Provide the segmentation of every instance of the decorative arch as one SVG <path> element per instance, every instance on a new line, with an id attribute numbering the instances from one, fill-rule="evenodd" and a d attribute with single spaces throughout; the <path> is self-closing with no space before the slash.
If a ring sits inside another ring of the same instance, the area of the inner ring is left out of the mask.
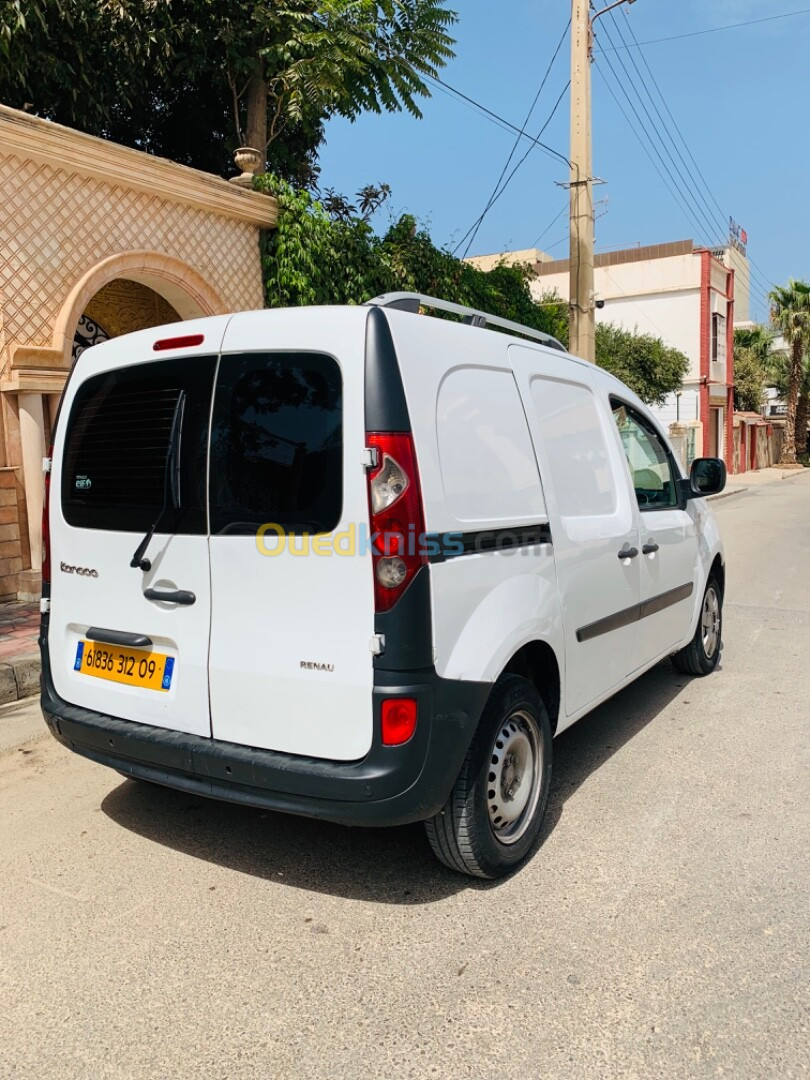
<path id="1" fill-rule="evenodd" d="M 106 284 L 118 278 L 125 278 L 146 285 L 164 298 L 184 320 L 192 318 L 225 313 L 227 309 L 220 297 L 200 273 L 177 258 L 152 251 L 134 251 L 111 256 L 103 260 L 82 276 L 71 291 L 62 307 L 54 327 L 52 349 L 61 354 L 61 366 L 66 370 L 70 368 L 73 339 L 80 319 L 91 298 Z"/>

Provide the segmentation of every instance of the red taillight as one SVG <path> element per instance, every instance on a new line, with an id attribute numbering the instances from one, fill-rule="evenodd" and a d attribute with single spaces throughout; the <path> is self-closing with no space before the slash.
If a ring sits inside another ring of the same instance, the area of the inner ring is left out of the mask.
<path id="1" fill-rule="evenodd" d="M 391 698 L 383 700 L 381 707 L 381 737 L 383 745 L 392 746 L 405 744 L 412 736 L 416 728 L 417 718 L 417 701 L 412 698 Z"/>
<path id="2" fill-rule="evenodd" d="M 45 482 L 42 518 L 42 581 L 44 585 L 50 584 L 51 574 L 50 549 L 49 520 L 49 504 L 51 473 L 49 468 L 44 477 Z M 52 445 L 48 451 L 48 462 L 52 462 L 53 450 Z"/>
<path id="3" fill-rule="evenodd" d="M 366 445 L 377 449 L 377 465 L 368 473 L 368 490 L 371 532 L 375 537 L 372 544 L 372 555 L 376 611 L 381 612 L 390 610 L 408 586 L 420 567 L 426 563 L 423 509 L 413 439 L 411 433 L 368 433 Z"/>
<path id="4" fill-rule="evenodd" d="M 160 339 L 153 344 L 153 351 L 163 351 L 196 346 L 202 344 L 204 340 L 204 335 L 200 334 L 194 334 L 164 339 Z"/>

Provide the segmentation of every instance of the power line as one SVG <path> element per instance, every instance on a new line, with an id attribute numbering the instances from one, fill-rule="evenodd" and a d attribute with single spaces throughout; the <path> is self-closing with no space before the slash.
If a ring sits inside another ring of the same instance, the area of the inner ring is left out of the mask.
<path id="1" fill-rule="evenodd" d="M 620 23 L 615 19 L 615 15 L 611 12 L 611 18 L 622 43 L 628 48 L 628 55 L 641 84 L 656 114 L 660 125 L 657 129 L 659 139 L 664 146 L 663 134 L 667 135 L 674 150 L 685 169 L 689 179 L 688 181 L 671 154 L 667 151 L 677 170 L 680 177 L 688 189 L 690 180 L 695 186 L 695 193 L 701 201 L 699 208 L 702 216 L 705 208 L 705 219 L 709 226 L 710 233 L 717 226 L 713 221 L 713 213 L 701 191 L 696 179 L 677 144 L 636 61 L 634 53 L 628 46 Z M 726 227 L 724 223 L 719 235 L 721 239 Z M 651 123 L 656 123 L 647 111 Z M 628 19 L 628 29 L 632 30 Z"/>
<path id="2" fill-rule="evenodd" d="M 698 179 L 680 149 L 668 125 L 656 103 L 655 98 L 635 60 L 634 51 L 628 44 L 619 23 L 614 20 L 615 26 L 623 45 L 627 48 L 630 60 L 661 124 L 661 130 L 665 132 L 694 186 L 695 205 L 700 209 L 701 215 L 710 225 L 710 233 L 714 228 L 718 228 L 718 247 L 726 247 L 727 217 L 710 188 L 703 172 L 695 159 L 675 118 L 662 92 L 659 84 L 635 36 L 631 23 L 627 23 L 629 33 L 651 79 L 659 97 L 698 175 Z M 746 284 L 751 292 L 752 278 L 762 276 L 754 273 L 750 266 L 745 268 Z M 719 213 L 717 217 L 701 189 L 701 183 Z M 757 288 L 767 292 L 770 285 L 758 279 Z M 688 186 L 684 176 L 673 159 L 679 174 Z"/>
<path id="3" fill-rule="evenodd" d="M 435 82 L 436 88 L 457 104 L 463 105 L 475 113 L 480 117 L 487 120 L 506 133 L 511 134 L 515 129 L 505 121 L 502 121 L 487 113 L 483 113 L 476 103 L 464 100 L 455 95 L 449 88 L 437 80 L 430 80 Z"/>
<path id="4" fill-rule="evenodd" d="M 482 223 L 497 197 L 500 186 L 517 150 L 521 138 L 517 134 L 505 164 L 484 208 L 476 222 L 464 253 L 465 258 L 476 237 Z M 571 25 L 571 17 L 568 21 L 549 63 L 523 123 L 524 128 L 528 125 L 535 108 L 544 89 Z M 461 240 L 454 250 L 454 254 L 465 240 Z M 465 237 L 469 235 L 469 230 Z"/>
<path id="5" fill-rule="evenodd" d="M 719 203 L 708 183 L 704 174 L 693 154 L 674 115 L 665 98 L 655 75 L 635 35 L 631 22 L 627 23 L 629 33 L 646 69 L 650 76 L 660 99 L 685 149 L 688 156 L 695 168 L 704 188 L 719 213 L 723 231 L 727 228 L 727 215 Z M 767 293 L 772 285 L 750 257 L 746 268 L 748 280 L 746 284 L 750 291 L 753 277 L 757 279 L 757 285 Z M 695 175 L 689 172 L 693 179 Z"/>
<path id="6" fill-rule="evenodd" d="M 514 167 L 500 189 L 491 199 L 489 204 L 481 216 L 456 246 L 456 251 L 472 232 L 477 233 L 479 227 L 489 210 L 503 195 L 514 177 L 535 147 L 531 144 L 522 157 Z M 543 126 L 538 134 L 538 139 L 548 127 L 570 86 L 570 79 L 561 92 Z M 474 238 L 474 234 L 468 243 L 464 256 L 465 258 Z"/>
<path id="7" fill-rule="evenodd" d="M 641 136 L 612 92 L 610 85 L 606 84 L 624 115 L 671 194 L 675 197 L 696 229 L 698 236 L 708 227 L 708 239 L 712 238 L 718 226 L 713 221 L 713 213 L 698 188 L 697 196 L 678 165 L 644 102 L 640 91 L 616 47 L 607 25 L 603 24 L 608 40 L 613 47 L 610 51 L 617 54 L 617 58 L 657 137 L 669 162 L 665 161 L 655 141 L 612 63 L 607 51 L 603 50 L 599 57 L 607 64 L 633 112 L 641 130 L 658 158 L 669 179 L 668 183 L 652 158 Z M 643 87 L 658 115 L 662 127 L 677 148 L 664 120 L 656 106 L 649 89 L 635 62 L 631 51 L 630 56 Z M 714 245 L 725 248 L 727 244 L 723 232 L 727 223 L 723 222 L 718 239 L 712 239 Z M 748 274 L 748 286 L 755 300 L 759 299 L 757 291 L 751 288 L 751 273 L 749 269 Z M 683 188 L 670 170 L 670 164 L 674 165 L 682 183 Z M 624 43 L 625 40 L 618 26 L 617 29 Z M 687 172 L 694 178 L 687 166 Z"/>
<path id="8" fill-rule="evenodd" d="M 570 208 L 567 202 L 563 207 L 536 239 L 532 245 L 535 249 L 546 234 L 550 231 L 553 226 Z"/>
<path id="9" fill-rule="evenodd" d="M 656 146 L 649 136 L 633 101 L 620 79 L 607 54 L 602 52 L 600 59 L 606 63 L 619 89 L 623 94 L 635 116 L 639 127 L 635 126 L 604 74 L 601 64 L 597 68 L 617 106 L 642 147 L 665 186 L 681 208 L 691 228 L 696 228 L 699 235 L 702 229 L 693 213 Z M 641 132 L 646 136 L 660 162 L 660 166 L 656 161 Z"/>
<path id="10" fill-rule="evenodd" d="M 643 139 L 634 125 L 628 114 L 605 75 L 601 67 L 597 67 L 597 71 L 619 110 L 644 151 L 662 182 L 679 206 L 690 229 L 695 229 L 695 221 L 691 218 L 688 205 L 684 201 L 679 191 L 671 186 L 671 183 L 664 174 Z M 614 69 L 610 69 L 620 89 L 623 89 Z"/>
<path id="11" fill-rule="evenodd" d="M 659 159 L 675 185 L 681 190 L 679 183 L 672 174 L 670 166 L 674 167 L 690 201 L 690 206 L 695 220 L 700 223 L 700 233 L 707 229 L 710 237 L 716 227 L 695 198 L 690 189 L 689 183 L 675 160 L 646 104 L 643 96 L 622 57 L 619 52 L 617 59 L 623 70 L 628 84 L 635 94 L 653 131 L 652 136 L 638 112 L 633 105 L 636 116 Z M 606 21 L 602 21 L 602 29 L 613 46 L 613 38 Z M 656 138 L 668 160 L 665 161 L 656 144 Z M 662 127 L 667 130 L 659 112 Z M 630 59 L 635 63 L 631 52 Z M 611 67 L 610 59 L 605 58 Z"/>
<path id="12" fill-rule="evenodd" d="M 547 155 L 571 168 L 571 162 L 565 155 L 530 135 L 525 129 L 514 124 L 448 83 L 430 75 L 424 76 L 429 81 L 450 91 L 460 100 L 467 102 L 500 126 L 505 128 L 522 136 Z"/>
<path id="13" fill-rule="evenodd" d="M 810 13 L 810 8 L 806 8 L 773 16 L 764 17 L 686 33 L 657 39 L 650 39 L 636 44 L 640 45 L 655 44 L 701 36 L 794 17 Z M 609 49 L 603 49 L 599 52 L 617 51 L 621 48 L 631 48 L 625 45 L 618 47 L 614 46 Z"/>

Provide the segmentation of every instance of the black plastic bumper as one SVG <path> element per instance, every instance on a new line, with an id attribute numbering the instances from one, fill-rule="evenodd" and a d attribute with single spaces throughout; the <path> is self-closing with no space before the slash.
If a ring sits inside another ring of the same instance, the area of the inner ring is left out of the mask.
<path id="1" fill-rule="evenodd" d="M 49 728 L 58 741 L 80 755 L 129 775 L 208 797 L 351 825 L 390 826 L 430 818 L 444 805 L 457 776 L 491 688 L 489 684 L 440 679 L 433 671 L 374 673 L 374 735 L 372 749 L 363 760 L 351 763 L 327 761 L 256 749 L 128 721 L 72 705 L 56 695 L 50 671 L 45 626 L 40 641 L 42 656 L 42 709 Z M 399 747 L 383 747 L 379 733 L 380 700 L 392 696 L 414 696 L 418 703 L 418 730 L 408 743 Z"/>

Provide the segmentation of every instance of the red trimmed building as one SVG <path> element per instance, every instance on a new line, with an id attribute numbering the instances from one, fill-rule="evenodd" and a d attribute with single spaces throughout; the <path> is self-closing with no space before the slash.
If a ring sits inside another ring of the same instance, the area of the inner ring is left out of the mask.
<path id="1" fill-rule="evenodd" d="M 596 313 L 597 322 L 613 323 L 632 331 L 652 334 L 684 353 L 691 363 L 681 390 L 655 409 L 664 425 L 679 421 L 694 428 L 696 420 L 702 424 L 702 451 L 705 455 L 722 456 L 731 472 L 733 465 L 733 334 L 735 319 L 748 319 L 748 289 L 739 289 L 747 280 L 747 269 L 740 253 L 732 249 L 708 250 L 690 240 L 602 253 L 595 257 L 595 299 L 601 304 Z M 544 252 L 534 249 L 494 256 L 483 256 L 468 260 L 486 270 L 503 260 L 533 264 L 538 275 L 532 287 L 538 301 L 544 293 L 554 292 L 567 301 L 569 294 L 569 260 L 554 260 Z M 702 452 L 698 441 L 692 448 L 694 455 Z"/>

